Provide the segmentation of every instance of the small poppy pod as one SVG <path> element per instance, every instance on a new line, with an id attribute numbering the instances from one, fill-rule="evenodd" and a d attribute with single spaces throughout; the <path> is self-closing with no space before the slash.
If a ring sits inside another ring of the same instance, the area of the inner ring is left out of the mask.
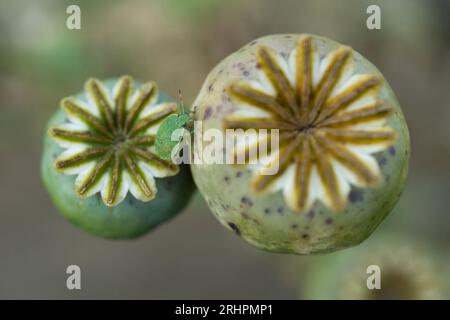
<path id="1" fill-rule="evenodd" d="M 131 77 L 126 76 L 103 82 L 90 78 L 85 85 L 85 91 L 75 96 L 66 98 L 61 101 L 61 109 L 54 114 L 49 121 L 44 140 L 44 149 L 41 165 L 41 172 L 44 183 L 55 205 L 66 219 L 90 233 L 107 238 L 134 238 L 141 235 L 180 212 L 187 204 L 195 188 L 188 168 L 183 165 L 179 166 L 158 156 L 154 147 L 157 131 L 162 121 L 172 114 L 177 113 L 177 105 L 172 98 L 163 93 L 159 94 L 155 82 L 133 83 Z"/>

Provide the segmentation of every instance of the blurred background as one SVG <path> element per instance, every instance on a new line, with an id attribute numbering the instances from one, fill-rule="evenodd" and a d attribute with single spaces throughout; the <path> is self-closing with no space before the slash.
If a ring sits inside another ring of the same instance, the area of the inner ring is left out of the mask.
<path id="1" fill-rule="evenodd" d="M 203 298 L 292 299 L 308 297 L 306 282 L 311 262 L 321 258 L 288 256 L 257 251 L 218 224 L 198 194 L 185 212 L 137 241 L 109 241 L 95 238 L 70 225 L 55 210 L 41 182 L 39 168 L 45 122 L 57 110 L 61 98 L 80 91 L 87 77 L 109 78 L 129 74 L 137 79 L 158 81 L 160 88 L 175 96 L 181 88 L 186 105 L 193 101 L 210 69 L 226 56 L 257 37 L 277 33 L 312 33 L 322 35 L 351 46 L 379 67 L 396 93 L 409 125 L 412 145 L 409 180 L 403 196 L 392 213 L 368 241 L 383 241 L 387 248 L 391 242 L 381 238 L 386 233 L 427 245 L 444 267 L 449 266 L 445 257 L 450 247 L 450 0 L 341 1 L 327 0 L 227 0 L 147 0 L 49 1 L 1 0 L 0 8 L 0 298 L 81 298 L 190 299 Z M 82 291 L 66 289 L 66 267 L 71 264 L 80 265 L 82 272 Z M 67 30 L 66 7 L 75 3 L 81 7 L 81 30 Z M 366 9 L 372 3 L 381 7 L 381 30 L 368 30 Z M 436 273 L 438 281 L 448 279 L 449 273 Z"/>

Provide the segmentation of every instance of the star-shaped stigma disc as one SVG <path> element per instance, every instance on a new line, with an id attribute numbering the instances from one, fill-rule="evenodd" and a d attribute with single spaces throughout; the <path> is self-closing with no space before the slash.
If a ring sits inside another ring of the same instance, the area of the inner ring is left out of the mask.
<path id="1" fill-rule="evenodd" d="M 66 174 L 77 175 L 75 182 L 75 193 L 82 198 L 88 197 L 100 192 L 104 204 L 111 207 L 120 203 L 130 191 L 133 196 L 142 201 L 149 201 L 155 198 L 157 190 L 154 177 L 158 178 L 175 175 L 179 168 L 171 162 L 161 159 L 154 151 L 155 134 L 160 124 L 168 115 L 177 113 L 177 105 L 173 103 L 158 103 L 158 90 L 154 82 L 147 82 L 138 90 L 134 90 L 132 78 L 125 76 L 115 82 L 111 90 L 96 79 L 89 79 L 85 85 L 85 98 L 66 98 L 62 100 L 61 106 L 67 118 L 66 122 L 50 129 L 50 134 L 65 151 L 59 155 L 54 164 L 56 169 Z"/>
<path id="2" fill-rule="evenodd" d="M 362 74 L 354 72 L 353 63 L 352 48 L 341 46 L 320 59 L 311 36 L 302 36 L 288 58 L 284 58 L 269 47 L 261 46 L 256 48 L 257 79 L 232 81 L 228 87 L 228 92 L 238 110 L 225 117 L 224 124 L 225 129 L 279 129 L 279 147 L 270 154 L 268 163 L 259 167 L 255 165 L 251 187 L 255 193 L 283 191 L 285 201 L 294 212 L 306 212 L 317 199 L 336 212 L 343 210 L 347 203 L 347 196 L 352 185 L 365 188 L 378 186 L 382 180 L 382 174 L 373 154 L 390 146 L 395 140 L 396 132 L 384 124 L 392 112 L 392 107 L 378 97 L 383 80 L 380 76 L 372 74 Z M 276 160 L 280 168 L 276 174 L 266 175 L 261 172 L 268 166 L 272 166 Z M 257 148 L 261 141 L 257 141 L 243 148 L 236 147 L 237 152 L 248 152 L 249 148 Z"/>

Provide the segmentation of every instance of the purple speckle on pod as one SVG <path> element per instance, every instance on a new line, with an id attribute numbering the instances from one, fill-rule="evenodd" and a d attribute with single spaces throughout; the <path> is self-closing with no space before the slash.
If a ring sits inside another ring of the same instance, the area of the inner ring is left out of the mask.
<path id="1" fill-rule="evenodd" d="M 232 223 L 233 222 L 228 222 L 228 226 L 239 236 L 240 236 L 240 231 L 236 224 Z"/>
<path id="2" fill-rule="evenodd" d="M 382 157 L 378 159 L 378 164 L 381 166 L 379 167 L 383 167 L 387 162 L 387 159 L 384 157 Z"/>
<path id="3" fill-rule="evenodd" d="M 348 196 L 348 198 L 351 203 L 355 203 L 363 200 L 363 195 L 361 190 L 354 187 L 353 186 Z"/>
<path id="4" fill-rule="evenodd" d="M 212 108 L 211 107 L 207 107 L 205 110 L 203 117 L 203 120 L 206 120 L 210 118 L 213 112 Z"/>
<path id="5" fill-rule="evenodd" d="M 241 198 L 241 203 L 242 205 L 246 205 L 250 207 L 254 204 L 253 203 L 251 199 L 249 197 L 245 196 Z"/>
<path id="6" fill-rule="evenodd" d="M 393 156 L 395 156 L 396 152 L 396 151 L 395 147 L 391 146 L 388 150 L 390 155 Z"/>

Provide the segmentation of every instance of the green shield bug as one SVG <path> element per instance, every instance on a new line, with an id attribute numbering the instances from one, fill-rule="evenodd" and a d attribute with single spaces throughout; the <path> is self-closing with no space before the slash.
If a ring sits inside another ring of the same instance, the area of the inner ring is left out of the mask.
<path id="1" fill-rule="evenodd" d="M 179 135 L 176 131 L 180 129 L 187 129 L 189 132 L 192 125 L 192 117 L 190 113 L 184 110 L 183 101 L 181 95 L 181 89 L 179 92 L 180 109 L 178 114 L 173 114 L 169 116 L 163 121 L 158 129 L 156 137 L 155 144 L 156 151 L 160 157 L 166 160 L 171 159 L 174 148 L 178 150 L 181 143 L 183 139 L 183 135 Z"/>

